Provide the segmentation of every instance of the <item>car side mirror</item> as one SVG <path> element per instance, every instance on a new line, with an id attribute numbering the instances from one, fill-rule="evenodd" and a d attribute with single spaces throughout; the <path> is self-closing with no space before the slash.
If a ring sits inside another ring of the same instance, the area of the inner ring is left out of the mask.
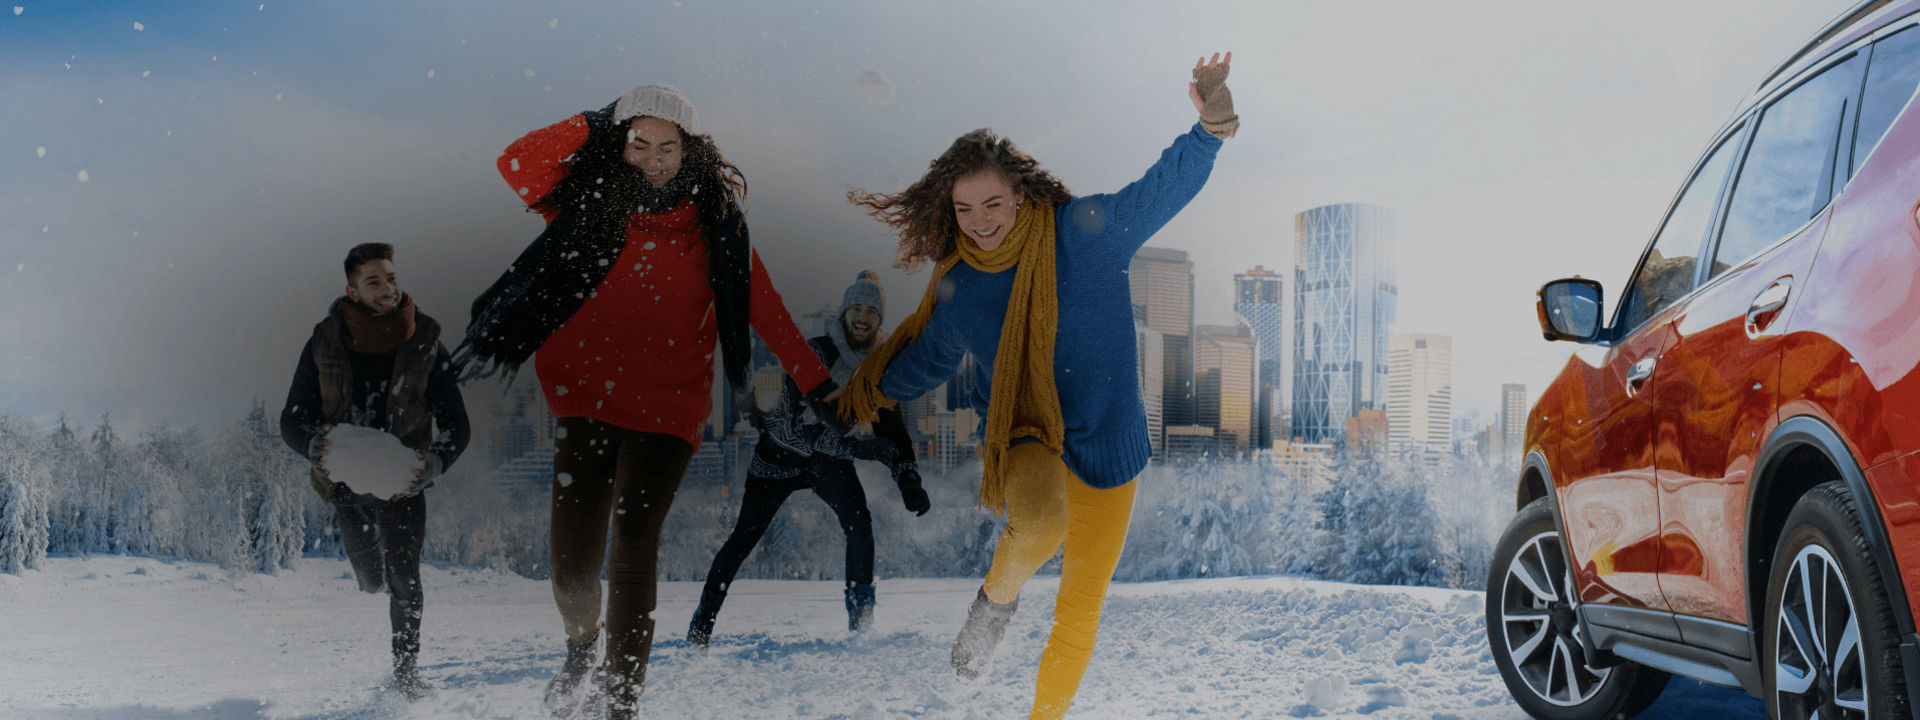
<path id="1" fill-rule="evenodd" d="M 1594 342 L 1600 332 L 1603 292 L 1601 284 L 1596 281 L 1577 277 L 1552 281 L 1544 285 L 1537 294 L 1536 309 L 1544 337 L 1549 341 L 1566 340 L 1585 343 Z"/>

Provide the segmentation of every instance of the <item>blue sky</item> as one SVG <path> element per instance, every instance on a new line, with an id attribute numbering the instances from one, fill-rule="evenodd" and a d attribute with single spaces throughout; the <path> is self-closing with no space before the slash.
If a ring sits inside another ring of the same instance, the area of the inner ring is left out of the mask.
<path id="1" fill-rule="evenodd" d="M 1454 335 L 1456 412 L 1492 413 L 1501 381 L 1542 386 L 1574 346 L 1539 342 L 1530 296 L 1543 280 L 1579 273 L 1617 287 L 1690 163 L 1751 84 L 1848 2 L 1615 3 L 1581 8 L 1559 3 L 1085 2 L 1047 4 L 595 2 L 258 3 L 14 2 L 0 5 L 0 308 L 0 406 L 45 422 L 63 410 L 87 420 L 109 410 L 128 424 L 226 424 L 256 397 L 277 408 L 301 343 L 339 288 L 338 258 L 357 241 L 395 241 L 402 281 L 426 311 L 459 328 L 466 304 L 538 230 L 492 168 L 499 149 L 526 131 L 610 101 L 637 83 L 672 82 L 694 99 L 700 126 L 750 178 L 755 242 L 796 314 L 830 303 L 859 267 L 879 268 L 893 298 L 914 298 L 925 279 L 888 270 L 892 240 L 842 199 L 847 188 L 899 189 L 960 132 L 988 125 L 1017 141 L 1078 193 L 1109 192 L 1134 179 L 1193 118 L 1183 87 L 1195 56 L 1235 50 L 1232 83 L 1245 128 L 1223 151 L 1209 188 L 1151 243 L 1188 250 L 1196 261 L 1200 323 L 1228 324 L 1230 276 L 1254 265 L 1289 267 L 1294 213 L 1323 203 L 1357 201 L 1389 205 L 1401 219 L 1401 331 Z M 885 105 L 869 100 L 855 84 L 868 71 L 886 76 L 896 92 Z"/>

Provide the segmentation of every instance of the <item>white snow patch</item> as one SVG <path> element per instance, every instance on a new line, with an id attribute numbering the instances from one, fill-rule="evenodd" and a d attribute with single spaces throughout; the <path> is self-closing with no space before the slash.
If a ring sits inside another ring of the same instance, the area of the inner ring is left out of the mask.
<path id="1" fill-rule="evenodd" d="M 404 446 L 397 437 L 384 431 L 353 425 L 342 424 L 334 427 L 325 437 L 330 444 L 325 465 L 329 478 L 360 492 L 380 498 L 390 498 L 406 490 L 415 477 L 412 471 L 423 466 L 415 451 Z"/>
<path id="2" fill-rule="evenodd" d="M 387 597 L 359 593 L 345 560 L 309 556 L 274 574 L 230 574 L 209 563 L 102 555 L 48 558 L 39 569 L 0 577 L 12 622 L 0 637 L 0 657 L 19 658 L 0 679 L 10 717 L 338 717 L 545 718 L 541 694 L 564 653 L 549 583 L 495 571 L 434 564 L 422 566 L 426 621 L 420 668 L 438 694 L 409 706 L 388 688 Z M 1467 600 L 1439 606 L 1395 589 L 1281 578 L 1117 583 L 1103 612 L 1099 643 L 1074 703 L 1071 717 L 1337 718 L 1523 720 L 1486 651 L 1476 592 L 1432 591 Z M 847 635 L 841 581 L 740 580 L 732 584 L 709 651 L 697 655 L 679 637 L 702 592 L 699 580 L 659 582 L 659 639 L 653 647 L 644 704 L 664 717 L 998 718 L 1026 710 L 1052 615 L 1057 578 L 1042 576 L 1029 583 L 987 675 L 973 684 L 955 681 L 946 655 L 980 579 L 881 579 L 875 624 L 865 637 Z M 1762 719 L 1760 703 L 1738 692 L 1677 679 L 1644 718 Z M 1438 640 L 1432 660 L 1396 666 L 1388 643 L 1368 644 L 1357 629 L 1401 622 L 1430 625 Z"/>

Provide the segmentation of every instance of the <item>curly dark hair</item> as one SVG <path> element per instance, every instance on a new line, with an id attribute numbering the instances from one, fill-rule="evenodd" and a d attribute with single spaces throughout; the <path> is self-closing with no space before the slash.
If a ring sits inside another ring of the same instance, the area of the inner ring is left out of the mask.
<path id="1" fill-rule="evenodd" d="M 895 229 L 900 237 L 895 267 L 911 274 L 929 260 L 939 261 L 954 252 L 958 225 L 953 209 L 952 190 L 957 178 L 985 169 L 1001 173 L 1021 198 L 1059 208 L 1074 197 L 1060 181 L 1039 166 L 1036 161 L 990 129 L 983 128 L 960 135 L 944 153 L 930 163 L 928 173 L 905 190 L 895 194 L 882 194 L 855 189 L 848 192 L 848 201 L 864 207 L 871 216 Z"/>
<path id="2" fill-rule="evenodd" d="M 542 213 L 577 206 L 584 212 L 583 220 L 595 234 L 606 234 L 623 227 L 628 215 L 644 201 L 659 192 L 647 184 L 639 169 L 626 164 L 621 156 L 627 140 L 627 123 L 615 123 L 610 130 L 590 132 L 589 140 L 569 159 L 567 175 L 530 208 Z M 731 209 L 745 210 L 747 199 L 747 183 L 742 172 L 722 156 L 710 135 L 693 134 L 677 126 L 683 154 L 679 171 L 666 188 L 692 194 L 704 236 L 713 234 Z"/>

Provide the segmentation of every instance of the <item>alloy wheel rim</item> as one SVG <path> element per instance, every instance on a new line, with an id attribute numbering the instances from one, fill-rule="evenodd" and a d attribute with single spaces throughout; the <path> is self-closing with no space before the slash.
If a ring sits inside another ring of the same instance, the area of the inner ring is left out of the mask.
<path id="1" fill-rule="evenodd" d="M 1564 560 L 1557 531 L 1537 534 L 1522 544 L 1509 563 L 1499 593 L 1503 648 L 1516 672 L 1536 698 L 1560 707 L 1577 706 L 1595 697 L 1610 677 L 1612 668 L 1592 668 L 1587 662 L 1576 613 L 1579 602 L 1572 596 L 1572 576 Z"/>
<path id="2" fill-rule="evenodd" d="M 1780 720 L 1843 720 L 1869 717 L 1869 697 L 1865 652 L 1861 641 L 1859 616 L 1843 570 L 1826 548 L 1816 544 L 1801 549 L 1794 559 L 1783 589 L 1774 626 L 1775 637 L 1773 663 L 1775 703 Z"/>

